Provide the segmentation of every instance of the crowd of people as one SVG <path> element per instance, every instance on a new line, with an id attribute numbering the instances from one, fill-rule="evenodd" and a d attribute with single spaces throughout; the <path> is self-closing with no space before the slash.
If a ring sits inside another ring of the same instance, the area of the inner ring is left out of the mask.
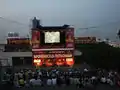
<path id="1" fill-rule="evenodd" d="M 34 70 L 27 69 L 23 70 L 18 71 L 20 72 L 15 72 L 14 75 L 9 75 L 6 73 L 4 74 L 10 77 L 12 77 L 8 80 L 11 81 L 14 87 L 18 88 L 25 87 L 34 87 L 38 86 L 40 87 L 49 86 L 53 87 L 58 86 L 68 86 L 72 85 L 78 88 L 87 87 L 94 87 L 98 85 L 99 83 L 106 84 L 112 86 L 120 86 L 120 80 L 118 72 L 112 71 L 107 71 L 99 69 L 95 70 L 91 70 L 85 69 L 82 71 L 79 69 L 69 69 L 65 70 L 57 69 L 48 70 L 44 69 L 36 69 Z"/>

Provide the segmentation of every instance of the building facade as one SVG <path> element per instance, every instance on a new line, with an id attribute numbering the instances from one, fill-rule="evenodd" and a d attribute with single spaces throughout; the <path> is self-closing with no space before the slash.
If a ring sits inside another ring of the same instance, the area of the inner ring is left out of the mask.
<path id="1" fill-rule="evenodd" d="M 12 50 L 14 51 L 8 51 L 3 48 L 7 45 L 5 44 L 1 44 L 3 45 L 0 45 L 2 49 L 1 48 L 0 55 L 0 62 L 1 60 L 5 62 L 3 62 L 4 65 L 2 66 L 8 65 L 6 64 L 9 60 L 9 63 L 13 66 L 23 66 L 27 65 L 32 66 L 32 51 L 26 49 L 26 52 L 24 49 L 24 52 L 20 51 L 21 50 L 17 51 Z M 77 50 L 75 50 L 74 55 L 75 56 L 80 56 L 81 54 L 81 52 Z"/>
<path id="2" fill-rule="evenodd" d="M 75 37 L 75 44 L 88 44 L 97 43 L 96 37 Z"/>

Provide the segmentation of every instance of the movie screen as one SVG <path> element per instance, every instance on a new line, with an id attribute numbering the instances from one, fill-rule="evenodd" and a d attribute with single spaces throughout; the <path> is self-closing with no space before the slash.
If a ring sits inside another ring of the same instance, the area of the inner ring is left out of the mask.
<path id="1" fill-rule="evenodd" d="M 45 37 L 45 43 L 60 43 L 60 32 L 46 32 L 44 33 Z"/>
<path id="2" fill-rule="evenodd" d="M 50 31 L 52 32 L 45 31 L 47 32 L 41 32 L 40 39 L 41 43 L 39 44 L 44 45 L 50 45 L 50 44 L 54 45 L 58 45 L 63 44 L 61 45 L 65 44 L 65 32 L 55 31 Z"/>

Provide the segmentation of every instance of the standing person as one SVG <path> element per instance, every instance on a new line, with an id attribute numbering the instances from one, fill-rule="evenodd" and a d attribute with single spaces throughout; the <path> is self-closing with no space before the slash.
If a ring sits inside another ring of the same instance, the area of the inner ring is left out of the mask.
<path id="1" fill-rule="evenodd" d="M 47 85 L 50 86 L 52 85 L 52 79 L 49 77 L 47 80 Z"/>
<path id="2" fill-rule="evenodd" d="M 69 86 L 70 84 L 70 79 L 68 75 L 66 78 L 66 85 Z"/>
<path id="3" fill-rule="evenodd" d="M 80 86 L 80 81 L 78 76 L 76 79 L 76 85 L 78 89 Z"/>
<path id="4" fill-rule="evenodd" d="M 25 86 L 25 82 L 23 78 L 20 78 L 19 81 L 19 85 L 20 87 L 24 87 Z"/>
<path id="5" fill-rule="evenodd" d="M 78 88 L 82 88 L 83 86 L 82 81 L 82 77 L 80 77 L 79 80 L 79 84 Z"/>
<path id="6" fill-rule="evenodd" d="M 54 77 L 52 79 L 52 84 L 54 87 L 57 83 L 57 79 L 58 78 Z"/>
<path id="7" fill-rule="evenodd" d="M 60 86 L 61 84 L 61 80 L 59 76 L 57 78 L 57 85 Z"/>
<path id="8" fill-rule="evenodd" d="M 36 76 L 34 78 L 30 80 L 30 84 L 33 86 L 41 86 L 42 84 L 42 83 L 41 79 Z"/>

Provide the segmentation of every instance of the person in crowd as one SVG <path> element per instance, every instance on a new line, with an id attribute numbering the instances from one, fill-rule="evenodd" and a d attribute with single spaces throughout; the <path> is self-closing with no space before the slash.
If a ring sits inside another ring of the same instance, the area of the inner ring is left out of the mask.
<path id="1" fill-rule="evenodd" d="M 47 80 L 47 85 L 50 86 L 52 85 L 52 78 L 50 76 Z"/>
<path id="2" fill-rule="evenodd" d="M 25 82 L 23 78 L 20 78 L 19 81 L 19 85 L 20 87 L 24 87 L 25 86 Z"/>
<path id="3" fill-rule="evenodd" d="M 70 84 L 70 77 L 68 75 L 66 78 L 66 85 L 69 86 Z"/>
<path id="4" fill-rule="evenodd" d="M 103 77 L 101 77 L 101 83 L 105 84 L 106 83 L 106 79 L 103 75 Z"/>
<path id="5" fill-rule="evenodd" d="M 118 80 L 119 80 L 118 77 L 118 73 L 114 73 L 113 71 L 107 72 L 107 74 L 104 73 L 106 73 L 105 70 L 98 70 L 94 71 L 97 73 L 92 72 L 89 70 L 87 70 L 87 69 L 82 72 L 80 72 L 80 69 L 71 69 L 63 70 L 59 69 L 58 71 L 58 69 L 44 70 L 45 69 L 35 70 L 33 71 L 29 69 L 27 70 L 21 70 L 20 72 L 16 72 L 14 75 L 14 80 L 10 80 L 13 81 L 14 81 L 14 85 L 17 86 L 23 87 L 27 85 L 34 86 L 56 86 L 58 85 L 59 87 L 63 86 L 67 87 L 71 85 L 76 87 L 79 88 L 90 86 L 90 87 L 92 86 L 96 86 L 100 83 L 99 82 L 106 84 L 106 83 L 112 86 L 116 83 L 118 85 L 119 85 Z M 99 80 L 100 78 L 100 82 Z"/>
<path id="6" fill-rule="evenodd" d="M 52 80 L 52 85 L 55 86 L 56 86 L 57 82 L 57 78 L 55 77 L 53 77 Z"/>
<path id="7" fill-rule="evenodd" d="M 34 78 L 30 80 L 30 84 L 33 86 L 41 86 L 42 84 L 42 83 L 41 79 L 36 76 Z"/>

